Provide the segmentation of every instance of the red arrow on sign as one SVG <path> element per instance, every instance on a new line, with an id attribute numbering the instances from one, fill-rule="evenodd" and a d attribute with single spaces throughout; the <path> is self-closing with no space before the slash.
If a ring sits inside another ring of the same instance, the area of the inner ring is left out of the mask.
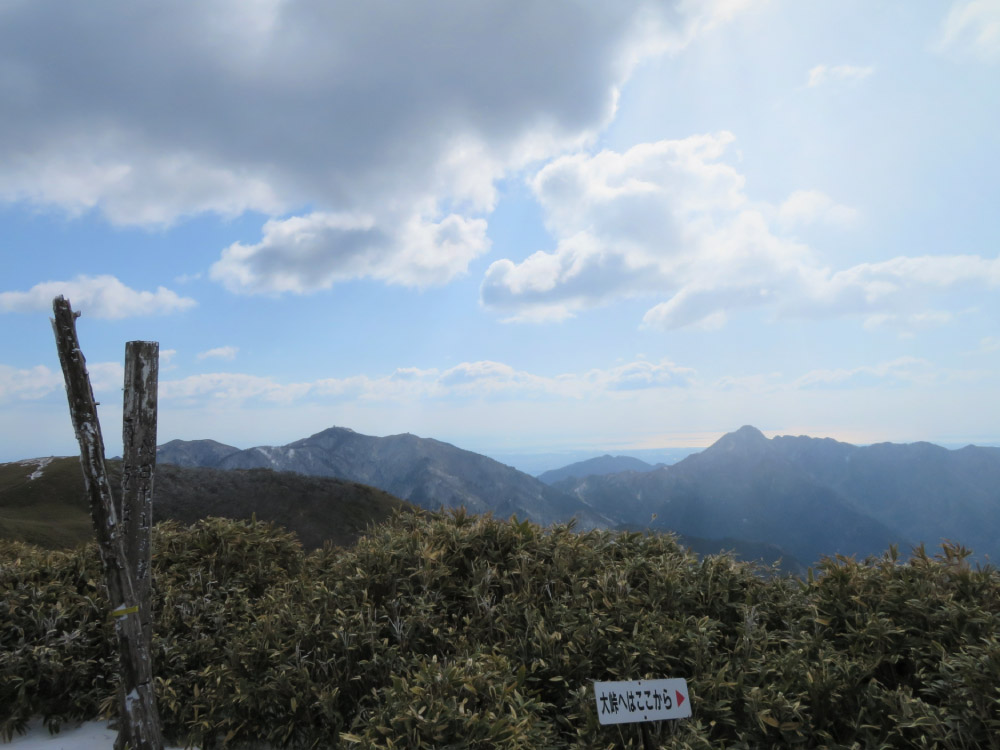
<path id="1" fill-rule="evenodd" d="M 675 691 L 676 696 L 677 700 L 677 706 L 680 707 L 683 703 L 685 699 L 685 697 L 679 691 Z"/>

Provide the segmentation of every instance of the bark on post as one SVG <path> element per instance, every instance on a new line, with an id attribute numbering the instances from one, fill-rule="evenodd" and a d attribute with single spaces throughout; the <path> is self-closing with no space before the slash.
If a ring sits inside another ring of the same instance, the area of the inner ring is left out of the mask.
<path id="1" fill-rule="evenodd" d="M 134 575 L 135 594 L 138 599 L 146 647 L 151 653 L 152 619 L 150 607 L 152 502 L 156 456 L 158 366 L 158 342 L 131 341 L 126 344 L 123 416 L 123 451 L 121 503 L 120 514 L 127 556 Z"/>
<path id="2" fill-rule="evenodd" d="M 120 650 L 120 665 L 124 699 L 117 748 L 127 745 L 132 750 L 162 750 L 163 742 L 153 686 L 150 653 L 145 644 L 131 570 L 105 463 L 104 446 L 93 393 L 75 329 L 75 317 L 68 301 L 61 296 L 53 300 L 53 328 L 65 381 L 70 414 L 81 453 L 81 463 L 100 552 Z"/>
<path id="3" fill-rule="evenodd" d="M 142 631 L 143 649 L 148 656 L 152 673 L 151 549 L 152 507 L 153 486 L 156 457 L 158 365 L 158 342 L 131 341 L 126 343 L 123 409 L 123 451 L 121 497 L 119 515 L 127 560 L 133 575 L 134 594 L 139 608 L 137 615 Z M 120 750 L 127 744 L 136 748 L 136 740 L 126 731 L 120 731 L 117 745 Z M 120 691 L 120 711 L 127 711 L 127 691 L 123 684 Z"/>

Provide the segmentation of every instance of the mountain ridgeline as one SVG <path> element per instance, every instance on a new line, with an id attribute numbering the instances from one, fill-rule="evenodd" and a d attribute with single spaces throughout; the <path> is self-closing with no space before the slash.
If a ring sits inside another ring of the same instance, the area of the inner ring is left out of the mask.
<path id="1" fill-rule="evenodd" d="M 659 467 L 636 458 L 628 456 L 614 456 L 606 455 L 574 463 L 558 469 L 550 470 L 538 475 L 538 479 L 550 485 L 573 478 L 583 478 L 595 475 L 606 475 L 631 471 L 640 472 L 647 472 Z"/>
<path id="2" fill-rule="evenodd" d="M 439 441 L 408 434 L 374 438 L 337 426 L 287 445 L 240 449 L 210 440 L 172 441 L 159 447 L 155 502 L 157 519 L 171 518 L 187 523 L 212 515 L 273 521 L 294 531 L 308 548 L 327 540 L 348 545 L 371 523 L 386 518 L 391 509 L 409 504 L 429 509 L 464 507 L 471 512 L 526 519 L 543 525 L 574 520 L 579 529 L 599 528 L 670 531 L 700 554 L 729 549 L 745 559 L 782 560 L 783 570 L 794 572 L 829 555 L 868 557 L 898 544 L 904 554 L 921 542 L 934 551 L 944 539 L 973 549 L 978 560 L 1000 558 L 1000 448 L 967 447 L 954 451 L 926 443 L 856 446 L 828 439 L 782 436 L 769 439 L 749 425 L 722 437 L 715 444 L 672 465 L 652 466 L 633 458 L 605 456 L 547 472 L 538 479 L 489 458 Z M 16 538 L 52 546 L 67 546 L 89 535 L 89 521 L 77 459 L 34 459 L 0 466 L 0 538 Z"/>
<path id="3" fill-rule="evenodd" d="M 884 551 L 892 543 L 907 549 L 922 542 L 935 548 L 945 539 L 961 544 L 995 560 L 1000 556 L 1000 448 L 968 447 L 953 451 L 927 443 L 856 446 L 829 439 L 783 436 L 768 439 L 757 429 L 747 426 L 721 438 L 710 447 L 675 464 L 644 473 L 633 472 L 566 480 L 555 485 L 604 514 L 614 508 L 619 522 L 672 530 L 689 536 L 728 537 L 775 544 L 801 560 L 813 562 L 823 555 L 843 554 L 862 557 Z"/>
<path id="4" fill-rule="evenodd" d="M 579 527 L 644 528 L 674 532 L 705 550 L 714 545 L 746 553 L 763 548 L 776 550 L 795 566 L 795 560 L 809 565 L 825 555 L 878 555 L 895 543 L 905 552 L 920 542 L 936 548 L 944 538 L 972 548 L 979 557 L 1000 558 L 1000 448 L 967 447 L 956 451 L 925 443 L 857 446 L 829 439 L 783 436 L 768 439 L 754 427 L 746 426 L 719 439 L 715 444 L 670 466 L 653 467 L 634 458 L 605 456 L 541 475 L 550 485 L 488 458 L 442 442 L 409 435 L 370 437 L 342 428 L 332 428 L 284 446 L 240 450 L 208 441 L 174 441 L 159 448 L 159 462 L 197 461 L 216 468 L 264 468 L 340 478 L 372 485 L 424 508 L 464 506 L 474 513 L 489 511 L 503 518 L 512 514 L 544 524 L 576 518 Z"/>
<path id="5" fill-rule="evenodd" d="M 612 519 L 603 516 L 570 494 L 553 488 L 524 473 L 484 456 L 438 441 L 407 434 L 384 437 L 362 435 L 349 429 L 334 427 L 284 446 L 222 451 L 217 443 L 201 447 L 202 441 L 168 443 L 158 448 L 158 462 L 169 463 L 179 460 L 188 463 L 201 456 L 201 465 L 222 469 L 245 469 L 266 468 L 308 475 L 334 477 L 374 486 L 416 505 L 428 509 L 464 507 L 475 513 L 491 512 L 505 518 L 513 515 L 545 525 L 575 518 L 581 528 L 603 528 L 614 524 Z"/>

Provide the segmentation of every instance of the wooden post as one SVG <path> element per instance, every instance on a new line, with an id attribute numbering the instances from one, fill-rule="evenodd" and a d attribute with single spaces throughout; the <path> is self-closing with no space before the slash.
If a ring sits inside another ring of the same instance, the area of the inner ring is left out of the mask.
<path id="1" fill-rule="evenodd" d="M 146 647 L 151 650 L 152 616 L 150 609 L 152 500 L 156 455 L 158 359 L 158 342 L 131 341 L 126 344 L 123 419 L 123 444 L 122 489 L 120 513 L 127 557 L 134 575 L 135 594 L 138 600 Z"/>
<path id="2" fill-rule="evenodd" d="M 93 521 L 99 547 L 120 650 L 121 681 L 123 692 L 121 723 L 116 749 L 121 750 L 163 750 L 163 742 L 152 679 L 150 652 L 145 642 L 134 585 L 134 575 L 128 557 L 105 463 L 104 446 L 91 385 L 76 333 L 75 317 L 68 300 L 61 296 L 53 300 L 53 328 L 65 382 L 71 418 L 81 453 L 81 463 Z"/>
<path id="3" fill-rule="evenodd" d="M 126 556 L 133 576 L 134 595 L 139 609 L 137 614 L 142 632 L 143 649 L 150 663 L 148 671 L 152 672 L 151 548 L 152 508 L 153 486 L 156 458 L 158 366 L 158 342 L 131 341 L 126 343 L 123 409 L 123 451 L 121 497 L 119 513 Z M 120 750 L 127 744 L 135 748 L 137 742 L 125 732 L 120 732 L 116 746 Z M 127 711 L 127 692 L 123 683 L 120 692 L 120 711 Z"/>

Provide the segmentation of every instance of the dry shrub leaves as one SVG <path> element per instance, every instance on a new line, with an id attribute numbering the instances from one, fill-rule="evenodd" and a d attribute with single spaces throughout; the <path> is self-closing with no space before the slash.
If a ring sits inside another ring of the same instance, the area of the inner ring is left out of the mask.
<path id="1" fill-rule="evenodd" d="M 920 548 L 905 562 L 892 550 L 877 560 L 826 559 L 802 581 L 718 555 L 699 561 L 669 536 L 550 528 L 456 513 L 399 513 L 348 550 L 329 547 L 306 555 L 293 535 L 261 522 L 209 519 L 186 529 L 167 522 L 154 531 L 154 654 L 159 706 L 168 739 L 205 748 L 249 746 L 264 741 L 278 747 L 353 748 L 600 748 L 643 746 L 638 724 L 603 728 L 597 723 L 591 681 L 684 676 L 690 685 L 694 718 L 651 727 L 653 743 L 663 748 L 874 747 L 1000 748 L 1000 575 L 993 567 L 970 568 L 966 550 L 948 544 L 933 558 Z M 0 736 L 10 738 L 38 715 L 51 727 L 113 711 L 117 669 L 96 547 L 54 553 L 24 544 L 0 545 Z"/>

